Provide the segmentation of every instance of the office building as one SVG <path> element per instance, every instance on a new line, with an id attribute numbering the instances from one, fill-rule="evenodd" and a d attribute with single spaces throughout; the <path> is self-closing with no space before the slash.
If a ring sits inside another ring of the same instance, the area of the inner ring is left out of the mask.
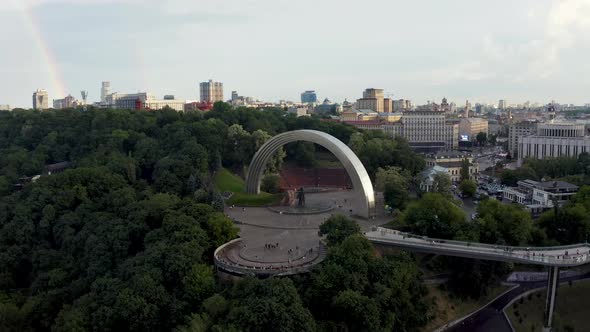
<path id="1" fill-rule="evenodd" d="M 104 81 L 102 82 L 101 91 L 101 103 L 103 103 L 103 104 L 107 102 L 107 97 L 110 93 L 110 82 L 108 81 Z"/>
<path id="2" fill-rule="evenodd" d="M 233 91 L 232 90 L 230 103 L 235 106 L 240 106 L 257 107 L 257 101 L 255 101 L 253 97 L 240 96 L 237 91 Z"/>
<path id="3" fill-rule="evenodd" d="M 212 80 L 207 81 L 209 82 L 204 82 L 200 83 L 200 101 L 203 102 L 216 103 L 214 102 L 224 101 L 223 92 L 223 83 L 219 82 L 215 82 Z"/>
<path id="4" fill-rule="evenodd" d="M 356 105 L 356 109 L 359 110 L 370 110 L 375 112 L 380 113 L 384 112 L 384 105 L 382 99 L 380 102 L 378 99 L 372 98 L 364 98 L 360 99 L 357 99 Z"/>
<path id="5" fill-rule="evenodd" d="M 10 111 L 11 109 L 10 105 L 6 104 L 0 104 L 0 111 Z"/>
<path id="6" fill-rule="evenodd" d="M 144 92 L 140 92 L 142 93 L 128 94 L 114 93 L 107 96 L 106 101 L 112 107 L 120 109 L 150 110 L 159 110 L 167 107 L 180 112 L 184 111 L 186 102 L 183 100 L 177 100 L 171 95 L 166 95 L 163 100 L 156 99 L 155 96 L 150 93 Z"/>
<path id="7" fill-rule="evenodd" d="M 301 105 L 297 106 L 292 106 L 288 108 L 287 112 L 291 114 L 295 114 L 298 117 L 305 116 L 309 116 L 308 111 L 308 106 L 306 105 Z"/>
<path id="8" fill-rule="evenodd" d="M 143 107 L 147 110 L 160 110 L 166 107 L 168 107 L 176 111 L 183 112 L 185 109 L 185 100 L 179 100 L 171 99 L 157 100 L 152 99 L 150 100 L 146 100 Z"/>
<path id="9" fill-rule="evenodd" d="M 392 100 L 388 98 L 384 98 L 384 113 L 393 113 L 393 102 Z"/>
<path id="10" fill-rule="evenodd" d="M 332 103 L 327 97 L 323 102 L 323 103 L 316 106 L 314 110 L 316 114 L 325 115 L 336 115 L 342 113 L 342 106 L 337 103 Z"/>
<path id="11" fill-rule="evenodd" d="M 534 122 L 520 122 L 509 126 L 508 141 L 508 150 L 512 157 L 515 158 L 518 156 L 518 145 L 519 141 L 522 137 L 532 135 L 536 133 L 538 123 Z"/>
<path id="12" fill-rule="evenodd" d="M 147 100 L 153 100 L 156 98 L 149 93 L 143 92 L 144 93 L 127 94 L 115 93 L 111 94 L 106 98 L 109 105 L 118 109 L 145 109 L 145 104 Z"/>
<path id="13" fill-rule="evenodd" d="M 398 99 L 400 100 L 394 100 L 393 103 L 393 111 L 396 112 L 403 112 L 411 110 L 412 108 L 411 102 L 408 100 L 402 99 Z"/>
<path id="14" fill-rule="evenodd" d="M 379 117 L 379 113 L 375 112 L 371 110 L 351 110 L 349 111 L 343 112 L 341 115 L 341 121 L 345 122 L 349 122 L 353 123 L 359 121 L 377 121 Z"/>
<path id="15" fill-rule="evenodd" d="M 317 96 L 315 91 L 313 90 L 309 90 L 302 93 L 301 94 L 301 102 L 304 103 L 316 103 L 317 101 Z"/>
<path id="16" fill-rule="evenodd" d="M 397 135 L 404 137 L 415 150 L 427 152 L 432 152 L 442 150 L 450 150 L 458 148 L 459 125 L 447 121 L 444 113 L 428 111 L 414 111 L 412 112 L 405 112 L 399 122 L 389 125 L 384 125 L 383 130 L 393 137 Z"/>
<path id="17" fill-rule="evenodd" d="M 76 107 L 80 104 L 73 96 L 69 95 L 62 99 L 57 99 L 53 100 L 53 108 L 55 109 L 59 109 L 72 108 Z"/>
<path id="18" fill-rule="evenodd" d="M 552 122 L 548 123 L 539 124 L 537 128 L 537 133 L 533 135 L 520 137 L 518 144 L 518 156 L 520 164 L 526 158 L 542 159 L 549 158 L 555 158 L 563 156 L 575 157 L 584 152 L 590 152 L 590 136 L 585 136 L 585 125 L 568 122 Z"/>
<path id="19" fill-rule="evenodd" d="M 457 151 L 441 151 L 436 153 L 428 154 L 425 159 L 427 168 L 437 166 L 445 168 L 450 176 L 452 181 L 456 183 L 461 181 L 461 170 L 463 166 L 463 162 L 466 158 L 469 163 L 469 175 L 471 180 L 476 180 L 479 172 L 479 166 L 477 162 L 475 162 L 472 155 L 468 153 Z"/>
<path id="20" fill-rule="evenodd" d="M 488 120 L 481 118 L 461 118 L 459 125 L 459 135 L 462 141 L 475 141 L 478 134 L 481 132 L 488 134 Z"/>
<path id="21" fill-rule="evenodd" d="M 498 105 L 498 109 L 503 110 L 507 109 L 507 101 L 503 99 L 501 99 L 500 101 L 499 99 Z"/>
<path id="22" fill-rule="evenodd" d="M 378 113 L 383 113 L 385 108 L 384 101 L 384 96 L 383 89 L 367 88 L 363 93 L 363 98 L 357 100 L 356 105 L 356 110 L 371 110 Z"/>
<path id="23" fill-rule="evenodd" d="M 531 180 L 525 180 L 523 181 L 518 181 L 517 187 L 512 187 L 504 188 L 503 195 L 503 200 L 505 201 L 517 203 L 532 208 L 538 208 L 538 207 L 546 209 L 554 207 L 555 204 L 561 206 L 572 198 L 571 197 L 577 193 L 579 189 L 578 186 L 562 181 L 553 181 L 539 182 Z"/>
<path id="24" fill-rule="evenodd" d="M 47 91 L 43 89 L 39 89 L 33 93 L 33 109 L 38 110 L 44 110 L 49 108 L 49 99 Z"/>

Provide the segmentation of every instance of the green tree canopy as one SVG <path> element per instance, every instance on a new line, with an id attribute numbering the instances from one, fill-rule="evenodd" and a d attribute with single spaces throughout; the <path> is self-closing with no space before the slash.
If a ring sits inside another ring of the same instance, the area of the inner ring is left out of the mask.
<path id="1" fill-rule="evenodd" d="M 475 181 L 467 179 L 468 180 L 462 180 L 459 186 L 459 189 L 464 196 L 472 197 L 475 195 L 477 188 L 477 184 Z"/>
<path id="2" fill-rule="evenodd" d="M 514 246 L 524 245 L 531 239 L 532 223 L 530 213 L 518 205 L 512 204 L 508 205 L 495 200 L 483 200 L 477 208 L 478 216 L 478 221 L 481 226 L 481 230 L 480 241 L 486 243 L 505 243 Z"/>
<path id="3" fill-rule="evenodd" d="M 436 173 L 433 179 L 432 192 L 441 194 L 442 195 L 446 197 L 452 197 L 452 184 L 450 175 L 446 173 Z"/>
<path id="4" fill-rule="evenodd" d="M 435 238 L 452 239 L 462 226 L 466 223 L 464 214 L 461 208 L 460 208 L 442 195 L 437 193 L 426 193 L 421 200 L 410 203 L 401 216 L 403 222 L 410 227 L 417 234 Z"/>
<path id="5" fill-rule="evenodd" d="M 321 224 L 319 232 L 320 236 L 326 235 L 327 242 L 329 246 L 340 243 L 345 239 L 351 235 L 360 233 L 360 227 L 355 221 L 344 216 L 339 214 L 333 216 L 329 218 Z"/>
<path id="6" fill-rule="evenodd" d="M 469 180 L 471 178 L 470 175 L 470 168 L 471 164 L 467 158 L 464 158 L 461 163 L 460 177 L 461 181 L 465 180 Z"/>
<path id="7" fill-rule="evenodd" d="M 409 181 L 411 175 L 401 171 L 401 169 L 394 167 L 389 167 L 387 168 L 378 168 L 376 175 L 375 186 L 378 191 L 382 191 L 384 194 L 385 203 L 392 207 L 402 209 L 405 207 L 408 199 Z"/>

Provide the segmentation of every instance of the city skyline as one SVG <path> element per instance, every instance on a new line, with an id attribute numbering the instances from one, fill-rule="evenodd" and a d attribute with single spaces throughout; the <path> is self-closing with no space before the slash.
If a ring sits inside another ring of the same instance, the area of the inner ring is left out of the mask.
<path id="1" fill-rule="evenodd" d="M 51 101 L 71 94 L 77 97 L 80 90 L 90 90 L 89 101 L 100 101 L 100 81 L 112 81 L 112 90 L 127 93 L 147 91 L 159 96 L 170 94 L 189 100 L 199 100 L 199 83 L 211 79 L 224 83 L 226 101 L 232 90 L 267 101 L 289 100 L 297 101 L 301 92 L 312 89 L 317 91 L 318 99 L 328 98 L 334 101 L 357 100 L 366 87 L 382 88 L 395 99 L 408 99 L 422 105 L 428 100 L 438 102 L 444 97 L 461 105 L 465 100 L 494 104 L 505 98 L 510 105 L 529 101 L 543 104 L 553 100 L 563 103 L 587 104 L 590 68 L 583 59 L 584 50 L 590 48 L 590 38 L 583 33 L 590 28 L 590 4 L 585 0 L 500 2 L 491 3 L 462 0 L 444 4 L 431 1 L 424 5 L 401 2 L 373 1 L 343 5 L 331 0 L 321 2 L 253 1 L 224 0 L 225 6 L 204 2 L 173 0 L 162 3 L 156 1 L 112 0 L 106 1 L 28 0 L 3 2 L 0 6 L 0 27 L 13 33 L 0 35 L 0 42 L 12 48 L 0 57 L 0 71 L 5 79 L 0 82 L 0 103 L 29 108 L 31 93 L 37 89 L 47 89 Z M 302 12 L 308 16 L 303 24 L 297 18 Z M 485 17 L 496 17 L 500 20 L 481 20 Z M 79 30 L 70 28 L 78 25 L 86 27 Z M 458 16 L 459 11 L 471 14 Z"/>

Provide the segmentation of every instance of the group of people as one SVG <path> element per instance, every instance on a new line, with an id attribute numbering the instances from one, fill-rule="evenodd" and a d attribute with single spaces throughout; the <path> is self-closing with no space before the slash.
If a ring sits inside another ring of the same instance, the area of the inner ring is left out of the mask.
<path id="1" fill-rule="evenodd" d="M 277 242 L 275 243 L 269 243 L 265 244 L 265 249 L 274 249 L 279 247 L 279 243 Z"/>

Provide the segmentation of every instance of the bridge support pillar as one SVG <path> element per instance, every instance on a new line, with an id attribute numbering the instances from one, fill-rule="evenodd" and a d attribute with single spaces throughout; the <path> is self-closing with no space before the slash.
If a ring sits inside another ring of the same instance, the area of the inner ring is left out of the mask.
<path id="1" fill-rule="evenodd" d="M 558 286 L 559 282 L 559 268 L 555 266 L 551 266 L 549 269 L 546 303 L 544 319 L 545 330 L 550 330 L 552 325 L 556 301 L 557 291 Z"/>

